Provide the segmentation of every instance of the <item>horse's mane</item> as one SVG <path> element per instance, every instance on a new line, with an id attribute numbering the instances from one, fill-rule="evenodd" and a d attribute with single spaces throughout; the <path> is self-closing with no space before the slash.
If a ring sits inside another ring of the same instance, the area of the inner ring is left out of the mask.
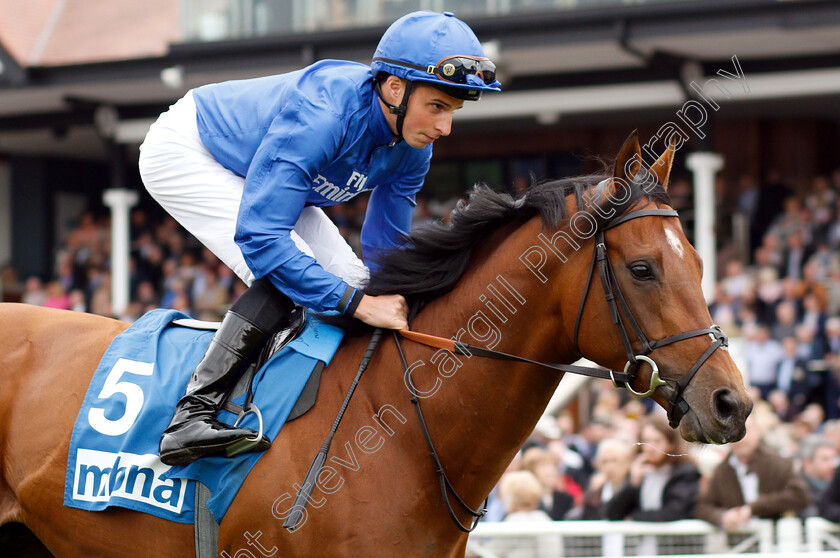
<path id="1" fill-rule="evenodd" d="M 577 207 L 585 207 L 583 195 L 609 176 L 603 174 L 594 174 L 532 184 L 520 197 L 496 191 L 482 183 L 474 186 L 466 199 L 462 199 L 452 212 L 449 224 L 436 221 L 417 226 L 398 248 L 387 252 L 375 261 L 377 270 L 372 274 L 365 292 L 372 295 L 403 294 L 411 305 L 421 305 L 444 294 L 452 289 L 465 271 L 476 248 L 491 235 L 505 225 L 518 221 L 525 221 L 539 214 L 544 227 L 557 227 L 570 216 L 565 199 L 574 193 Z M 642 185 L 647 171 L 640 171 L 630 186 L 631 194 L 621 205 L 609 205 L 616 211 L 606 220 L 597 211 L 587 210 L 601 228 L 646 198 L 658 203 L 670 204 L 669 196 L 661 185 L 643 190 Z"/>

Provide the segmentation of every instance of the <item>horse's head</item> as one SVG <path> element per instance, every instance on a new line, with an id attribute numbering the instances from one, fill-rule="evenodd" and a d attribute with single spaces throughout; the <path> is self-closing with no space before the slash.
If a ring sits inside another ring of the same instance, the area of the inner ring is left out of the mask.
<path id="1" fill-rule="evenodd" d="M 566 320 L 575 319 L 575 342 L 581 354 L 603 365 L 628 372 L 633 378 L 629 385 L 637 395 L 646 394 L 667 410 L 672 423 L 686 440 L 714 443 L 728 443 L 742 438 L 752 402 L 744 386 L 742 375 L 728 354 L 726 336 L 713 324 L 701 289 L 702 261 L 686 238 L 675 212 L 664 202 L 674 151 L 670 147 L 649 170 L 644 166 L 635 132 L 625 143 L 617 158 L 612 178 L 594 189 L 599 214 L 606 220 L 597 233 L 588 276 L 582 274 L 579 311 L 576 316 L 566 316 Z"/>

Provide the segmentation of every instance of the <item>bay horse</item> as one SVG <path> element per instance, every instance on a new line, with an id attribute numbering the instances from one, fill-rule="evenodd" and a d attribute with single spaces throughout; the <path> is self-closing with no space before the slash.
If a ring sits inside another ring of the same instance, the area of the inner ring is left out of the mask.
<path id="1" fill-rule="evenodd" d="M 678 390 L 685 405 L 678 429 L 685 439 L 722 444 L 740 439 L 752 405 L 739 371 L 726 351 L 710 349 L 726 340 L 714 330 L 700 287 L 701 262 L 671 210 L 666 189 L 674 153 L 670 148 L 648 170 L 634 133 L 619 151 L 612 177 L 581 177 L 534 185 L 520 198 L 479 187 L 454 211 L 450 225 L 438 225 L 413 233 L 401 250 L 381 262 L 382 268 L 371 280 L 369 293 L 400 292 L 419 310 L 411 329 L 542 361 L 571 363 L 583 356 L 619 371 L 630 359 L 637 371 L 630 387 L 667 408 Z M 563 375 L 528 364 L 461 355 L 403 339 L 401 346 L 412 375 L 408 383 L 394 337 L 385 335 L 338 428 L 329 457 L 297 530 L 281 528 L 296 491 L 332 422 L 368 342 L 363 336 L 347 337 L 322 377 L 316 405 L 307 415 L 286 425 L 245 481 L 220 525 L 219 548 L 222 557 L 464 556 L 467 535 L 453 523 L 406 384 L 420 397 L 431 441 L 452 486 L 468 506 L 478 508 L 533 429 Z M 191 556 L 194 552 L 193 528 L 122 508 L 91 512 L 62 506 L 70 435 L 90 379 L 107 346 L 128 324 L 103 317 L 8 303 L 0 308 L 0 375 L 0 472 L 0 523 L 24 523 L 52 554 L 60 557 Z M 471 518 L 456 502 L 453 514 L 466 524 Z M 653 362 L 659 367 L 663 385 L 651 381 Z M 686 386 L 679 384 L 693 366 L 698 369 Z M 645 346 L 643 337 L 671 342 Z M 589 230 L 585 224 L 597 223 L 604 235 Z M 614 279 L 597 285 L 600 274 Z"/>

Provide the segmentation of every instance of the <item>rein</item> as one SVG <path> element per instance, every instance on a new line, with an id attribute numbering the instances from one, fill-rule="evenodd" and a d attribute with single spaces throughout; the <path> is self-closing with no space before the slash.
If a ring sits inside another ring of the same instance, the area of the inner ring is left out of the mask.
<path id="1" fill-rule="evenodd" d="M 621 382 L 630 382 L 633 378 L 629 374 L 601 368 L 552 363 L 546 363 L 529 359 L 523 357 L 472 345 L 462 342 L 408 330 L 399 330 L 397 333 L 408 340 L 435 348 L 447 350 L 453 353 L 469 357 L 476 356 L 498 360 L 506 360 L 527 363 L 554 370 Z"/>
<path id="2" fill-rule="evenodd" d="M 399 339 L 398 333 L 405 334 L 405 330 L 393 332 L 395 342 L 401 363 L 405 371 L 405 375 L 411 394 L 411 401 L 416 410 L 424 437 L 435 465 L 436 472 L 438 475 L 443 499 L 450 517 L 461 531 L 469 533 L 475 530 L 481 518 L 486 514 L 489 495 L 479 510 L 473 510 L 457 493 L 448 478 L 435 448 L 420 406 L 420 402 L 415 388 L 411 379 L 411 370 L 405 358 Z M 472 516 L 471 525 L 467 527 L 459 520 L 452 507 L 448 494 L 450 491 L 458 504 Z M 431 336 L 425 336 L 444 341 L 448 340 Z"/>
<path id="3" fill-rule="evenodd" d="M 303 519 L 306 506 L 311 498 L 311 494 L 318 481 L 334 436 L 352 397 L 383 335 L 383 329 L 375 328 L 368 346 L 360 362 L 356 375 L 353 380 L 327 437 L 309 468 L 306 475 L 283 524 L 283 528 L 293 532 L 300 526 Z"/>

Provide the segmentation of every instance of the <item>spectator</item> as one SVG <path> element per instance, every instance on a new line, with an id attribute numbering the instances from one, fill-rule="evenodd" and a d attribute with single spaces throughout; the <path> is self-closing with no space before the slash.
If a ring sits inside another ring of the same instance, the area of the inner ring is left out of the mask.
<path id="1" fill-rule="evenodd" d="M 827 420 L 822 424 L 821 435 L 828 439 L 833 443 L 838 454 L 840 457 L 840 421 L 833 419 L 831 420 Z"/>
<path id="2" fill-rule="evenodd" d="M 817 504 L 818 512 L 819 516 L 836 523 L 840 523 L 840 467 L 836 467 L 828 487 L 826 488 Z"/>
<path id="3" fill-rule="evenodd" d="M 822 241 L 826 236 L 828 227 L 834 216 L 834 209 L 837 198 L 837 192 L 833 190 L 827 176 L 817 176 L 812 179 L 810 190 L 805 197 L 805 206 L 812 216 L 815 230 L 815 236 Z"/>
<path id="4" fill-rule="evenodd" d="M 804 227 L 800 200 L 794 196 L 784 198 L 782 206 L 783 211 L 774 219 L 770 227 L 769 231 L 778 236 L 782 244 L 786 243 L 788 238 L 802 231 Z"/>
<path id="5" fill-rule="evenodd" d="M 826 320 L 826 349 L 825 360 L 827 372 L 824 376 L 823 393 L 824 400 L 822 401 L 827 417 L 831 419 L 840 418 L 840 373 L 840 317 L 832 317 Z"/>
<path id="6" fill-rule="evenodd" d="M 527 471 L 514 471 L 504 475 L 500 482 L 499 490 L 507 511 L 504 522 L 550 522 L 551 518 L 543 511 L 539 509 L 540 498 L 543 490 L 540 481 L 531 473 Z M 557 556 L 561 554 L 560 540 L 557 536 L 543 535 L 530 540 L 512 539 L 498 539 L 487 545 L 489 550 L 496 556 L 500 558 L 528 558 L 536 556 Z"/>
<path id="7" fill-rule="evenodd" d="M 784 338 L 794 336 L 797 322 L 797 315 L 795 303 L 789 300 L 782 300 L 777 305 L 775 311 L 775 321 L 772 327 L 772 338 L 781 342 Z"/>
<path id="8" fill-rule="evenodd" d="M 840 220 L 836 219 L 829 223 L 826 235 L 826 240 L 833 250 L 840 249 Z M 840 214 L 840 197 L 835 202 L 835 217 Z"/>
<path id="9" fill-rule="evenodd" d="M 806 263 L 806 266 L 813 266 L 814 272 L 814 280 L 821 282 L 825 282 L 830 276 L 832 272 L 840 267 L 840 257 L 836 250 L 823 241 L 822 243 L 818 244 L 816 250 Z"/>
<path id="10" fill-rule="evenodd" d="M 565 421 L 564 417 L 553 418 L 549 415 L 545 415 L 538 421 L 533 434 L 539 434 L 542 439 L 541 446 L 554 456 L 560 476 L 559 489 L 572 497 L 576 506 L 582 504 L 583 498 L 583 490 L 575 479 L 580 477 L 584 461 L 578 453 L 567 448 L 563 438 L 563 429 L 559 424 Z"/>
<path id="11" fill-rule="evenodd" d="M 793 419 L 795 415 L 794 409 L 791 404 L 788 395 L 788 393 L 780 389 L 775 389 L 769 393 L 767 401 L 773 412 L 783 421 L 789 421 Z"/>
<path id="12" fill-rule="evenodd" d="M 797 353 L 798 346 L 795 337 L 784 337 L 781 342 L 783 353 L 776 370 L 776 389 L 786 395 L 790 405 L 780 417 L 782 420 L 789 421 L 807 405 L 807 398 L 810 391 L 809 378 L 807 371 L 808 364 L 805 360 L 801 359 Z M 768 394 L 768 402 L 770 394 Z"/>
<path id="13" fill-rule="evenodd" d="M 580 433 L 576 435 L 571 435 L 567 443 L 568 448 L 580 455 L 583 461 L 582 467 L 580 471 L 580 475 L 573 479 L 581 486 L 587 486 L 588 480 L 594 469 L 592 463 L 599 442 L 607 436 L 610 425 L 603 417 L 594 417 L 589 422 L 580 429 Z"/>
<path id="14" fill-rule="evenodd" d="M 801 359 L 807 363 L 813 360 L 818 360 L 823 358 L 825 354 L 825 336 L 818 336 L 814 328 L 804 323 L 800 323 L 796 329 L 795 336 L 797 343 L 797 357 Z"/>
<path id="15" fill-rule="evenodd" d="M 227 304 L 230 298 L 227 289 L 219 283 L 218 276 L 214 270 L 206 266 L 202 266 L 202 270 L 201 274 L 203 287 L 199 291 L 195 293 L 194 302 L 195 310 L 201 319 L 210 320 L 220 320 L 227 309 Z"/>
<path id="16" fill-rule="evenodd" d="M 769 230 L 761 239 L 761 249 L 764 255 L 759 259 L 757 250 L 756 258 L 757 272 L 766 272 L 773 271 L 772 279 L 777 280 L 780 278 L 781 271 L 783 267 L 784 249 L 779 235 L 775 232 Z M 767 276 L 768 280 L 771 276 L 768 272 Z"/>
<path id="17" fill-rule="evenodd" d="M 802 440 L 800 446 L 801 474 L 808 488 L 811 503 L 800 511 L 799 516 L 805 518 L 819 515 L 818 505 L 834 474 L 837 458 L 837 450 L 831 440 L 820 435 L 811 435 Z"/>
<path id="18" fill-rule="evenodd" d="M 564 489 L 564 481 L 558 468 L 558 461 L 555 455 L 541 447 L 533 447 L 525 451 L 522 461 L 523 469 L 530 472 L 541 482 L 542 491 L 538 508 L 543 511 L 553 520 L 562 520 L 573 507 L 574 503 L 573 497 Z"/>
<path id="19" fill-rule="evenodd" d="M 31 276 L 26 280 L 25 287 L 25 291 L 22 297 L 22 302 L 28 304 L 39 306 L 43 305 L 47 297 L 47 294 L 43 286 L 41 279 L 36 276 Z"/>
<path id="20" fill-rule="evenodd" d="M 743 439 L 730 445 L 730 454 L 715 469 L 705 491 L 701 494 L 694 513 L 696 517 L 723 528 L 729 532 L 735 531 L 753 517 L 777 519 L 784 513 L 790 511 L 798 512 L 809 504 L 808 490 L 803 479 L 795 473 L 792 461 L 782 457 L 762 444 L 763 436 L 754 413 L 747 420 L 747 430 Z"/>
<path id="21" fill-rule="evenodd" d="M 825 420 L 825 414 L 821 405 L 813 403 L 806 406 L 793 422 L 791 432 L 793 438 L 797 445 L 798 445 L 808 436 L 819 431 Z"/>
<path id="22" fill-rule="evenodd" d="M 785 255 L 783 263 L 783 274 L 785 278 L 796 280 L 802 279 L 802 270 L 805 263 L 811 256 L 811 251 L 806 244 L 801 231 L 797 230 L 786 237 L 786 246 Z"/>
<path id="23" fill-rule="evenodd" d="M 482 521 L 491 522 L 502 522 L 506 514 L 505 503 L 502 499 L 500 493 L 501 478 L 488 496 L 487 511 Z M 521 452 L 518 450 L 502 475 L 503 480 L 508 473 L 521 470 L 522 456 Z"/>
<path id="24" fill-rule="evenodd" d="M 150 305 L 157 305 L 158 303 L 157 295 L 154 284 L 152 282 L 144 280 L 137 285 L 135 300 L 143 307 Z"/>
<path id="25" fill-rule="evenodd" d="M 630 466 L 629 481 L 607 502 L 607 517 L 612 520 L 631 519 L 639 521 L 670 521 L 689 518 L 698 496 L 700 475 L 698 469 L 682 452 L 682 446 L 678 431 L 672 429 L 664 419 L 658 416 L 649 418 L 642 427 L 640 438 L 641 451 Z"/>
<path id="26" fill-rule="evenodd" d="M 748 274 L 739 260 L 730 260 L 725 267 L 725 276 L 721 281 L 721 286 L 724 293 L 734 299 L 741 298 L 747 289 L 752 287 L 753 280 L 749 273 Z"/>
<path id="27" fill-rule="evenodd" d="M 805 323 L 817 323 L 818 328 L 822 329 L 825 325 L 819 323 L 822 319 L 823 323 L 826 316 L 822 315 L 824 310 L 828 306 L 829 294 L 828 288 L 825 279 L 818 279 L 819 270 L 816 262 L 808 262 L 804 266 L 802 272 L 802 278 L 798 287 L 799 295 L 802 299 L 799 315 L 799 319 Z M 807 299 L 812 296 L 816 300 L 810 301 Z M 807 313 L 811 315 L 804 315 Z"/>
<path id="28" fill-rule="evenodd" d="M 731 335 L 740 335 L 740 329 L 737 318 L 740 303 L 718 284 L 716 288 L 715 300 L 710 306 L 709 310 L 714 323 L 719 325 Z"/>
<path id="29" fill-rule="evenodd" d="M 174 300 L 180 296 L 187 297 L 187 285 L 184 280 L 177 275 L 174 275 L 171 281 L 165 282 L 166 288 L 161 297 L 160 304 L 161 308 L 173 308 Z"/>
<path id="30" fill-rule="evenodd" d="M 601 520 L 607 518 L 607 503 L 629 482 L 628 477 L 634 454 L 633 447 L 621 438 L 607 438 L 600 443 L 593 462 L 595 469 L 584 497 L 584 503 L 579 515 L 578 519 L 589 520 Z"/>
<path id="31" fill-rule="evenodd" d="M 80 289 L 75 289 L 69 293 L 68 298 L 69 309 L 78 312 L 87 312 L 87 305 L 86 305 L 84 292 Z"/>
<path id="32" fill-rule="evenodd" d="M 826 320 L 826 326 L 825 324 L 826 331 L 825 338 L 827 351 L 834 354 L 840 354 L 840 317 L 831 317 Z"/>
<path id="33" fill-rule="evenodd" d="M 52 281 L 47 284 L 46 290 L 47 296 L 43 303 L 43 306 L 53 308 L 68 310 L 70 309 L 70 301 L 65 289 L 59 281 Z"/>
<path id="34" fill-rule="evenodd" d="M 766 400 L 770 392 L 775 388 L 777 380 L 777 371 L 783 356 L 782 348 L 779 342 L 771 338 L 766 326 L 758 325 L 753 333 L 753 337 L 747 341 L 744 350 L 744 357 L 746 361 L 750 384 L 758 388 L 762 399 Z"/>
<path id="35" fill-rule="evenodd" d="M 804 281 L 799 279 L 784 278 L 780 280 L 781 294 L 773 306 L 773 316 L 770 322 L 772 324 L 779 323 L 780 318 L 776 313 L 777 308 L 781 305 L 788 304 L 792 306 L 794 321 L 800 319 L 803 313 L 803 298 L 806 293 L 806 286 Z"/>
<path id="36" fill-rule="evenodd" d="M 836 192 L 840 192 L 840 167 L 836 167 L 832 172 L 831 177 L 831 183 L 830 188 Z"/>
<path id="37" fill-rule="evenodd" d="M 751 223 L 754 220 L 759 198 L 759 188 L 753 176 L 745 174 L 739 177 L 739 188 L 737 204 L 737 209 L 746 216 Z"/>
<path id="38" fill-rule="evenodd" d="M 91 296 L 90 309 L 92 313 L 104 316 L 112 316 L 111 307 L 111 277 L 110 272 L 103 272 L 98 282 L 98 286 Z"/>

